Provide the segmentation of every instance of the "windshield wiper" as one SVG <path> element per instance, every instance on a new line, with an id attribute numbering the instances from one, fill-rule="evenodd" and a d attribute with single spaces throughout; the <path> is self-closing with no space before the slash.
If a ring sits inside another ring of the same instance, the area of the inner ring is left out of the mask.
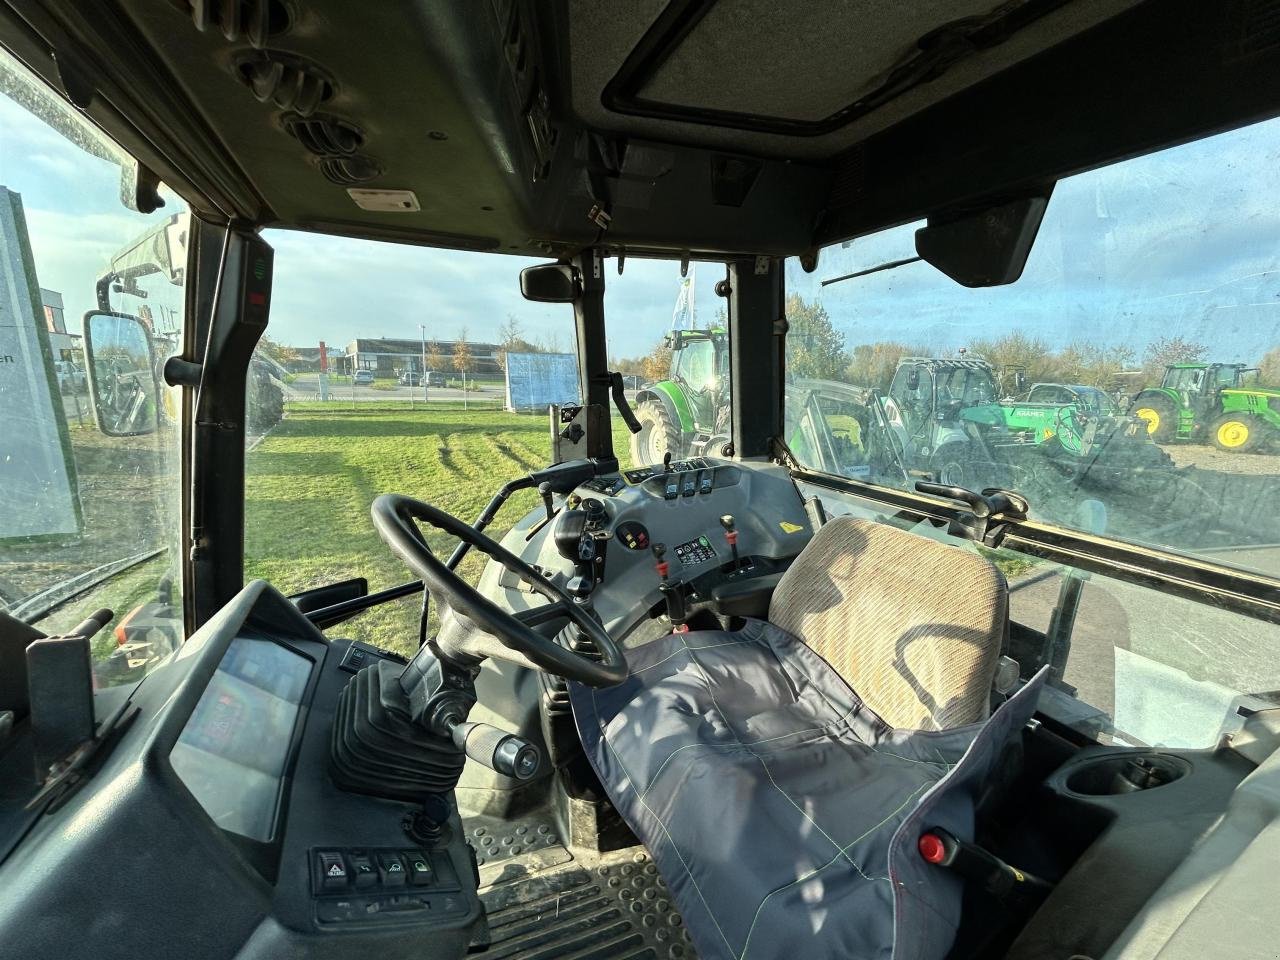
<path id="1" fill-rule="evenodd" d="M 93 589 L 110 578 L 148 561 L 167 552 L 168 548 L 162 547 L 106 563 L 14 603 L 6 611 L 10 615 L 27 623 L 35 623 L 64 604 Z"/>

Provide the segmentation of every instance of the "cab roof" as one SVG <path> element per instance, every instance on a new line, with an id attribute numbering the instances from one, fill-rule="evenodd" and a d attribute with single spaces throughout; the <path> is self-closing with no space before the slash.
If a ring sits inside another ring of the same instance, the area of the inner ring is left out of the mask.
<path id="1" fill-rule="evenodd" d="M 1046 194 L 1063 175 L 1280 113 L 1280 19 L 1259 0 L 932 0 L 811 3 L 804 0 L 490 0 L 353 3 L 348 0 L 112 0 L 87 8 L 77 0 L 0 0 L 0 36 L 24 62 L 62 89 L 203 215 L 277 226 L 476 250 L 561 255 L 595 244 L 640 255 L 799 254 L 900 222 L 953 217 L 996 200 Z"/>

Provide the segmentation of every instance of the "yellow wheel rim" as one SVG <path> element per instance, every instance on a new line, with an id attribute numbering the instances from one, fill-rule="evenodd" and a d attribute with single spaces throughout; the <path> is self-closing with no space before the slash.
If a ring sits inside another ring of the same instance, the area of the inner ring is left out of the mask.
<path id="1" fill-rule="evenodd" d="M 1157 432 L 1160 426 L 1161 418 L 1158 410 L 1144 407 L 1135 411 L 1135 415 L 1146 422 L 1148 434 L 1153 434 Z"/>
<path id="2" fill-rule="evenodd" d="M 1249 437 L 1249 426 L 1241 421 L 1229 420 L 1220 424 L 1217 431 L 1217 441 L 1224 448 L 1237 448 L 1245 444 Z"/>

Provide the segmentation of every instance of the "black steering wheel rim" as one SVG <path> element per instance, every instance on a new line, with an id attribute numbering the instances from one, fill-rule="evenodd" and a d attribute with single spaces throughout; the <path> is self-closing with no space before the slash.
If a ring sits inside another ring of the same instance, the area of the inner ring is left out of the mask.
<path id="1" fill-rule="evenodd" d="M 400 494 L 383 494 L 374 501 L 371 510 L 374 526 L 384 541 L 423 582 L 427 590 L 477 626 L 545 671 L 592 686 L 609 686 L 621 682 L 628 674 L 624 655 L 599 622 L 560 587 L 530 565 L 469 524 L 433 506 Z M 598 661 L 581 656 L 547 638 L 481 594 L 433 554 L 414 521 L 423 522 L 459 538 L 515 574 L 552 603 L 562 605 L 564 613 L 587 634 L 603 658 Z"/>

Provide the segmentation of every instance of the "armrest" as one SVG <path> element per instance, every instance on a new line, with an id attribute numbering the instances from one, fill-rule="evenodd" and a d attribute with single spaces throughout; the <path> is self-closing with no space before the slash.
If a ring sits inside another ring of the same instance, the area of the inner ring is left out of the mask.
<path id="1" fill-rule="evenodd" d="M 780 572 L 747 579 L 722 583 L 712 589 L 710 598 L 713 610 L 723 616 L 753 617 L 763 619 L 767 617 L 771 596 L 784 574 Z"/>

